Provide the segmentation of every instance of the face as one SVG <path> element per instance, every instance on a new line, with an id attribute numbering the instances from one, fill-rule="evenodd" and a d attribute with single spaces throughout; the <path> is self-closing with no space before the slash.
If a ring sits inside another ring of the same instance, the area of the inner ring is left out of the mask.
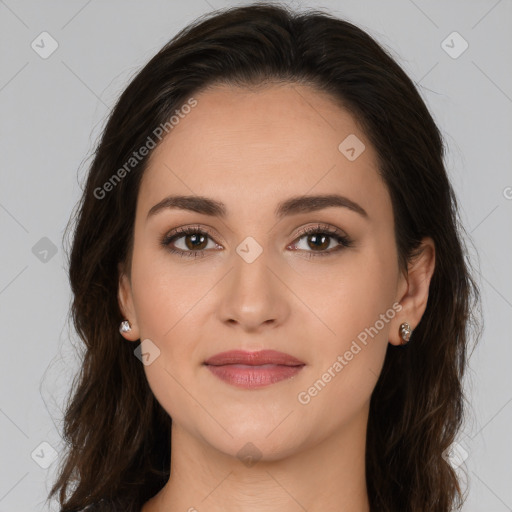
<path id="1" fill-rule="evenodd" d="M 141 184 L 136 211 L 131 275 L 121 277 L 119 293 L 121 308 L 134 327 L 130 339 L 149 340 L 155 358 L 144 369 L 153 393 L 176 425 L 220 451 L 233 456 L 249 441 L 270 461 L 316 445 L 366 414 L 369 400 L 382 366 L 391 333 L 397 331 L 401 321 L 398 302 L 407 288 L 398 268 L 392 207 L 388 191 L 377 170 L 377 154 L 353 117 L 327 96 L 305 85 L 271 85 L 252 90 L 219 85 L 193 96 L 198 102 L 153 152 Z M 216 354 L 233 350 L 252 352 L 269 349 L 289 354 L 304 364 L 293 369 L 279 365 L 258 368 L 251 388 L 221 379 L 217 373 L 244 380 L 250 377 L 246 367 L 217 367 L 218 373 L 203 363 Z M 189 211 L 186 201 L 148 212 L 168 196 L 194 196 L 196 201 Z M 197 195 L 222 204 L 226 212 L 222 216 L 212 206 L 198 206 Z M 335 196 L 343 197 L 336 202 L 299 202 L 308 196 Z M 282 206 L 293 197 L 299 201 Z"/>

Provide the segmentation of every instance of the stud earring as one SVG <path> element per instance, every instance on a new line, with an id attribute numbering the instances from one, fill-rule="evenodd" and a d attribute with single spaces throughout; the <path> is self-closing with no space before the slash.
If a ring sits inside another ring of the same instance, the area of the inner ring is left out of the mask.
<path id="1" fill-rule="evenodd" d="M 411 333 L 412 335 L 412 330 L 410 326 L 407 322 L 403 322 L 400 326 L 399 331 L 399 333 L 402 339 L 402 341 L 401 345 L 405 345 L 410 339 Z"/>
<path id="2" fill-rule="evenodd" d="M 122 334 L 131 331 L 131 327 L 128 320 L 125 320 L 121 322 L 119 329 L 119 332 Z"/>

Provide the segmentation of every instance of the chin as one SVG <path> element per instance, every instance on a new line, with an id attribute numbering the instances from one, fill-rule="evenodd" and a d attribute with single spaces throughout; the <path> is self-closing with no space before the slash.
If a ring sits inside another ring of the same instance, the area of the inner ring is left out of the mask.
<path id="1" fill-rule="evenodd" d="M 291 441 L 294 437 L 290 432 L 283 430 L 279 433 L 276 431 L 269 435 L 268 424 L 263 429 L 259 425 L 248 427 L 242 425 L 237 429 L 232 426 L 226 429 L 234 436 L 223 435 L 221 439 L 206 436 L 206 440 L 211 446 L 229 456 L 238 458 L 249 467 L 256 461 L 276 461 L 281 460 L 295 453 L 300 448 L 296 441 Z"/>

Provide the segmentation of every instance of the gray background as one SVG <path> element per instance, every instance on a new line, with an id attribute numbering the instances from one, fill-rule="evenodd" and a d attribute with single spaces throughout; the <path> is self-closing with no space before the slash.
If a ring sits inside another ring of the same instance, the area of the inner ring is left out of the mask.
<path id="1" fill-rule="evenodd" d="M 2 244 L 0 274 L 0 316 L 4 352 L 1 361 L 0 427 L 1 431 L 0 512 L 41 510 L 59 461 L 52 461 L 52 450 L 62 451 L 60 432 L 62 403 L 78 365 L 66 319 L 71 296 L 67 280 L 62 234 L 79 195 L 90 155 L 110 109 L 132 75 L 181 28 L 200 15 L 214 9 L 244 3 L 217 0 L 159 1 L 30 1 L 0 0 L 0 147 L 1 162 L 0 221 Z M 473 242 L 469 246 L 482 291 L 485 326 L 480 344 L 473 354 L 466 387 L 471 406 L 470 416 L 456 447 L 469 481 L 469 496 L 464 511 L 504 512 L 512 510 L 512 443 L 509 429 L 512 422 L 512 348 L 510 337 L 512 303 L 510 254 L 512 247 L 512 64 L 512 1 L 429 1 L 424 0 L 300 2 L 287 2 L 294 7 L 322 7 L 359 25 L 388 48 L 418 86 L 444 136 L 449 149 L 446 164 L 460 201 L 462 219 Z M 45 60 L 31 46 L 33 41 L 48 50 L 51 42 L 38 36 L 45 30 L 58 42 L 58 49 Z M 455 30 L 470 46 L 455 59 L 444 50 L 457 54 L 463 48 L 461 39 L 447 38 Z"/>

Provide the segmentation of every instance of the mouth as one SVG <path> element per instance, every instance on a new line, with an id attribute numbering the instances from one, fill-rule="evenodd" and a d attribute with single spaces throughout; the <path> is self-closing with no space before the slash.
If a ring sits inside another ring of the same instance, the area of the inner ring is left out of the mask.
<path id="1" fill-rule="evenodd" d="M 299 373 L 305 365 L 305 363 L 290 355 L 282 352 L 267 350 L 256 352 L 249 352 L 237 350 L 217 354 L 204 362 L 205 366 L 218 378 L 236 387 L 248 389 L 254 389 L 270 385 L 291 378 Z"/>

